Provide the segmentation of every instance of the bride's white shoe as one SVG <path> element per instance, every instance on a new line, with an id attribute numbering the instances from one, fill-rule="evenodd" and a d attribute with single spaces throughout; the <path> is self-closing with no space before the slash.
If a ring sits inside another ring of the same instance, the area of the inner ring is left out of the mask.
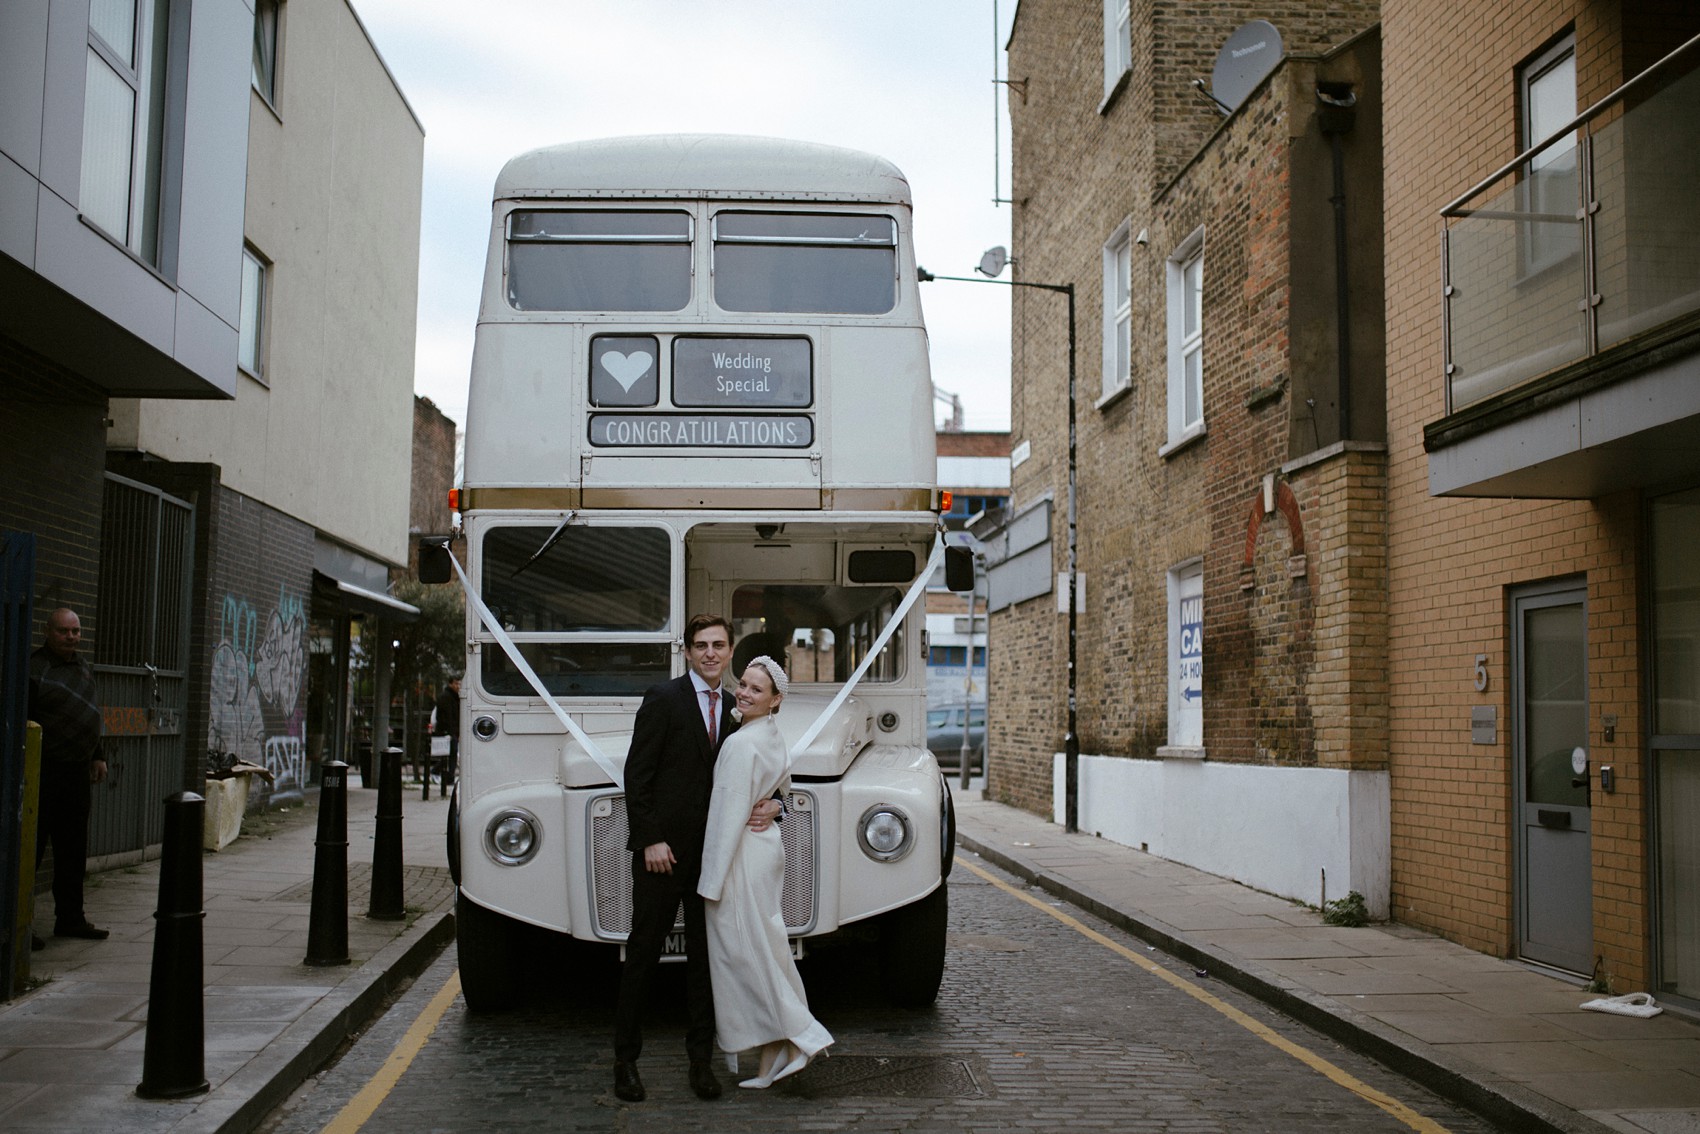
<path id="1" fill-rule="evenodd" d="M 766 1069 L 753 1078 L 739 1082 L 740 1088 L 757 1089 L 766 1089 L 779 1077 L 774 1074 L 774 1068 L 780 1065 L 780 1061 L 784 1059 L 786 1052 L 792 1046 L 787 1042 L 781 1041 L 780 1049 L 772 1060 L 763 1060 L 763 1064 Z"/>
<path id="2" fill-rule="evenodd" d="M 796 1054 L 790 1061 L 771 1075 L 770 1082 L 777 1082 L 804 1069 L 811 1062 L 811 1055 L 800 1048 L 796 1048 Z"/>

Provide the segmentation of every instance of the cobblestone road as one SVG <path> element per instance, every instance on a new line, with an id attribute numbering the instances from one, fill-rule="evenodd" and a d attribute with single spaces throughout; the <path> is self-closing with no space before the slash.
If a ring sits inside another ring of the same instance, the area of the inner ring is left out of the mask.
<path id="1" fill-rule="evenodd" d="M 682 1015 L 662 1010 L 651 1020 L 641 1067 L 650 1099 L 631 1106 L 612 1097 L 610 1032 L 616 969 L 566 950 L 550 958 L 551 982 L 529 1009 L 504 1016 L 471 1016 L 456 998 L 404 1074 L 359 1127 L 370 1134 L 510 1130 L 669 1132 L 685 1131 L 1130 1132 L 1490 1131 L 1495 1128 L 1362 1057 L 1044 894 L 1029 894 L 1192 983 L 1416 1113 L 1405 1122 L 1080 931 L 959 866 L 951 878 L 951 935 L 945 986 L 933 1011 L 907 1012 L 883 1006 L 868 951 L 850 944 L 817 952 L 804 966 L 813 1008 L 838 1039 L 832 1056 L 771 1091 L 740 1091 L 728 1081 L 726 1098 L 711 1104 L 695 1099 L 685 1081 Z M 379 1070 L 455 968 L 451 947 L 336 1065 L 317 1076 L 266 1122 L 267 1134 L 324 1131 Z M 677 1002 L 678 967 L 668 965 L 656 1002 Z M 1006 882 L 1013 881 L 969 857 L 965 860 Z"/>

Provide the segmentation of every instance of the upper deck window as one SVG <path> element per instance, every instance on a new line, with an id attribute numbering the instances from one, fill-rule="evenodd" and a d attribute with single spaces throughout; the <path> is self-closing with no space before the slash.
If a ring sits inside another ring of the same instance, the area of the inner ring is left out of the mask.
<path id="1" fill-rule="evenodd" d="M 692 218 L 682 211 L 522 210 L 510 214 L 508 238 L 508 298 L 517 310 L 554 311 L 679 311 L 690 302 Z"/>
<path id="2" fill-rule="evenodd" d="M 896 301 L 896 226 L 892 217 L 879 215 L 721 212 L 714 217 L 714 297 L 718 306 L 725 311 L 840 314 L 880 314 L 892 311 Z"/>

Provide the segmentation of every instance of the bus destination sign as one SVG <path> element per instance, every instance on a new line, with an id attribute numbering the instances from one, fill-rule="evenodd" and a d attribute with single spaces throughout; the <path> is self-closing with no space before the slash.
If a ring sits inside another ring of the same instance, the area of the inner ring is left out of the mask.
<path id="1" fill-rule="evenodd" d="M 590 415 L 589 441 L 594 446 L 628 447 L 786 448 L 809 448 L 814 442 L 813 419 L 806 414 L 690 414 L 607 413 Z"/>
<path id="2" fill-rule="evenodd" d="M 811 343 L 807 338 L 682 336 L 673 341 L 673 403 L 680 406 L 722 409 L 753 407 L 794 408 L 812 405 Z"/>

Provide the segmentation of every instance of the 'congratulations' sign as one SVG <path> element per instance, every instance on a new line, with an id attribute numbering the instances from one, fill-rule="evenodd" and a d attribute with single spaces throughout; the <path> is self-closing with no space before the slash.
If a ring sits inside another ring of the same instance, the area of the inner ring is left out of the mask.
<path id="1" fill-rule="evenodd" d="M 789 448 L 806 448 L 813 444 L 813 420 L 801 414 L 745 415 L 624 414 L 592 414 L 590 421 L 590 443 L 596 446 L 629 447 Z"/>

